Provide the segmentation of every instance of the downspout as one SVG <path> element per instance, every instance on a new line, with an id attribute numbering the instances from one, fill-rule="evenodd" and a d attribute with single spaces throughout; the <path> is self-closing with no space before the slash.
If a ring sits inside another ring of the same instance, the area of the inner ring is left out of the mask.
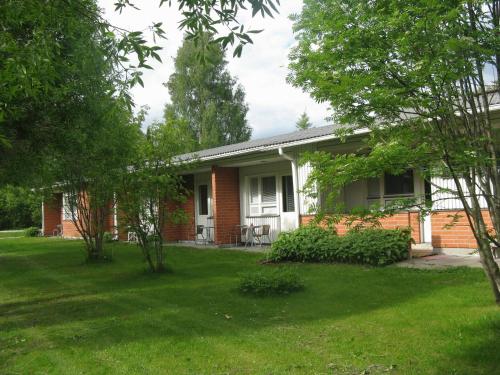
<path id="1" fill-rule="evenodd" d="M 45 236 L 45 217 L 44 200 L 42 200 L 41 209 L 42 210 L 41 214 L 42 226 L 41 224 L 42 229 L 41 230 L 42 236 Z"/>
<path id="2" fill-rule="evenodd" d="M 296 228 L 299 228 L 300 224 L 300 206 L 298 190 L 298 172 L 297 163 L 294 157 L 285 153 L 282 147 L 279 147 L 278 151 L 280 156 L 287 160 L 291 161 L 292 177 L 294 192 L 295 211 L 296 215 Z"/>
<path id="3" fill-rule="evenodd" d="M 115 240 L 119 240 L 118 222 L 117 213 L 117 206 L 116 193 L 113 193 L 114 206 L 113 209 L 113 236 Z"/>

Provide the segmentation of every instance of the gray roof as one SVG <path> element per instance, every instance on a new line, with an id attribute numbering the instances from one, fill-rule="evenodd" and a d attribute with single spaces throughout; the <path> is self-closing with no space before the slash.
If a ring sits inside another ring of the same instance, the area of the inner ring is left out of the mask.
<path id="1" fill-rule="evenodd" d="M 315 127 L 305 130 L 296 131 L 289 133 L 266 138 L 258 139 L 240 143 L 223 146 L 180 155 L 178 156 L 178 160 L 183 161 L 193 160 L 197 158 L 201 159 L 210 158 L 224 157 L 225 155 L 248 151 L 246 152 L 258 151 L 263 148 L 275 146 L 286 146 L 287 144 L 309 140 L 316 138 L 324 137 L 330 135 L 334 138 L 334 129 L 338 128 L 338 126 L 328 125 L 330 126 Z"/>

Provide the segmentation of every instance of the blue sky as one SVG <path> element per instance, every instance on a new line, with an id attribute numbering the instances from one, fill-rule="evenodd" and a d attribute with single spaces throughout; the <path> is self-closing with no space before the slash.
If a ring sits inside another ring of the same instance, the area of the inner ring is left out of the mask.
<path id="1" fill-rule="evenodd" d="M 247 102 L 249 106 L 248 121 L 253 130 L 253 138 L 260 138 L 295 130 L 295 121 L 305 109 L 315 126 L 325 125 L 328 114 L 327 104 L 318 104 L 308 95 L 286 83 L 289 48 L 295 43 L 292 28 L 292 22 L 288 19 L 289 15 L 300 11 L 302 4 L 301 0 L 282 1 L 279 14 L 274 18 L 251 18 L 249 13 L 242 16 L 240 21 L 254 29 L 264 29 L 263 32 L 254 36 L 254 44 L 245 48 L 241 58 L 232 58 L 228 52 L 229 69 L 245 89 Z M 100 5 L 105 11 L 105 15 L 114 25 L 133 30 L 143 30 L 153 22 L 163 22 L 168 39 L 158 42 L 163 48 L 160 54 L 164 63 L 153 63 L 154 70 L 145 72 L 144 77 L 145 88 L 136 87 L 131 91 L 137 106 L 148 105 L 150 109 L 147 123 L 161 119 L 164 105 L 169 101 L 168 91 L 163 85 L 173 71 L 173 59 L 182 41 L 182 32 L 177 27 L 180 17 L 174 0 L 172 9 L 165 5 L 159 9 L 157 0 L 137 0 L 133 3 L 141 10 L 127 9 L 121 14 L 114 12 L 113 0 L 100 0 Z"/>

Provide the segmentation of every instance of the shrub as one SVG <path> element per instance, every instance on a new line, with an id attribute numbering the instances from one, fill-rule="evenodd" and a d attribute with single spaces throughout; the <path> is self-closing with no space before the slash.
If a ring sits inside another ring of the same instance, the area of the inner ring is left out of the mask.
<path id="1" fill-rule="evenodd" d="M 110 243 L 114 241 L 114 237 L 112 233 L 108 232 L 104 232 L 103 237 L 103 242 L 108 243 Z"/>
<path id="2" fill-rule="evenodd" d="M 344 236 L 338 236 L 324 228 L 305 226 L 291 232 L 282 233 L 273 245 L 267 259 L 272 262 L 292 261 L 297 262 L 334 262 L 357 263 L 375 265 L 387 265 L 407 258 L 411 239 L 410 230 L 404 229 L 391 230 L 379 229 L 365 229 L 349 232 Z"/>
<path id="3" fill-rule="evenodd" d="M 278 269 L 267 270 L 261 270 L 256 272 L 243 274 L 239 283 L 238 289 L 241 293 L 261 296 L 274 295 L 283 295 L 298 291 L 304 288 L 303 282 L 299 276 L 290 269 L 282 268 L 276 268 Z"/>
<path id="4" fill-rule="evenodd" d="M 24 236 L 27 237 L 36 237 L 40 235 L 40 229 L 37 227 L 30 227 L 24 230 Z"/>

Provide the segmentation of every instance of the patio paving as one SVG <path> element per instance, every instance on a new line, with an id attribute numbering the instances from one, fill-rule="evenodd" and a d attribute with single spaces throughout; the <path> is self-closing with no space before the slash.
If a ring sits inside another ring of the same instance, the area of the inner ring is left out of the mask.
<path id="1" fill-rule="evenodd" d="M 437 254 L 439 255 L 434 255 L 406 260 L 396 264 L 397 267 L 403 267 L 425 269 L 430 269 L 454 267 L 469 267 L 478 268 L 482 267 L 480 261 L 479 255 L 457 255 Z M 496 259 L 496 261 L 500 266 L 500 259 Z"/>

